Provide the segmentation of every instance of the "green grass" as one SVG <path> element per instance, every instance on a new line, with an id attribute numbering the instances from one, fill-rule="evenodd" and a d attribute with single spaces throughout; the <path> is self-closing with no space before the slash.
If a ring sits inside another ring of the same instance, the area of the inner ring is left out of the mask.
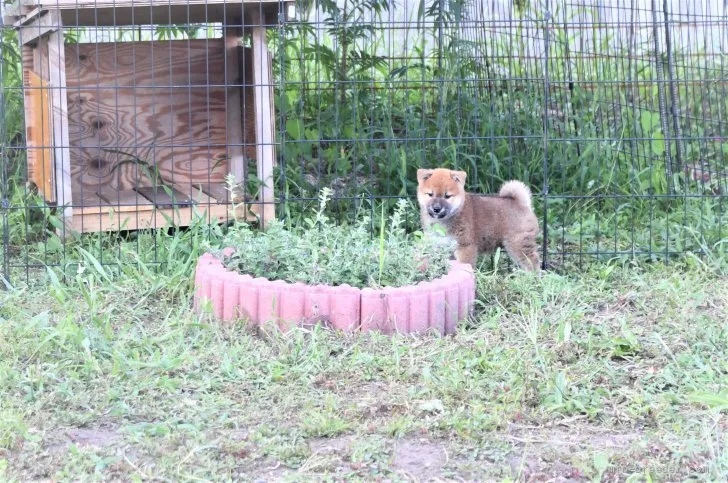
<path id="1" fill-rule="evenodd" d="M 500 481 L 565 476 L 583 480 L 633 481 L 724 480 L 728 473 L 728 392 L 728 280 L 698 262 L 679 265 L 599 265 L 576 277 L 547 273 L 541 278 L 484 267 L 479 273 L 476 315 L 453 337 L 348 335 L 321 330 L 258 334 L 241 324 L 226 328 L 190 311 L 189 273 L 178 266 L 157 274 L 143 270 L 108 279 L 89 263 L 67 286 L 56 282 L 0 293 L 0 478 L 7 481 L 154 480 L 174 481 L 241 480 L 342 480 L 456 478 Z"/>

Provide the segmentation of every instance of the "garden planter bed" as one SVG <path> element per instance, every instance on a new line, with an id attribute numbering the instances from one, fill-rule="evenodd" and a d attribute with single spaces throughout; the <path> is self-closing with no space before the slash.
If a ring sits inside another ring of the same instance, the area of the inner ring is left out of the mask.
<path id="1" fill-rule="evenodd" d="M 438 279 L 400 288 L 360 289 L 345 285 L 338 286 L 312 285 L 256 278 L 227 270 L 220 260 L 208 253 L 200 257 L 196 270 L 194 304 L 199 313 L 209 300 L 215 318 L 227 322 L 243 319 L 254 325 L 273 323 L 284 330 L 296 326 L 309 326 L 319 323 L 344 331 L 377 330 L 387 334 L 422 332 L 433 329 L 443 334 L 454 334 L 458 322 L 468 316 L 473 305 L 475 296 L 475 281 L 471 266 L 451 261 L 449 273 Z"/>

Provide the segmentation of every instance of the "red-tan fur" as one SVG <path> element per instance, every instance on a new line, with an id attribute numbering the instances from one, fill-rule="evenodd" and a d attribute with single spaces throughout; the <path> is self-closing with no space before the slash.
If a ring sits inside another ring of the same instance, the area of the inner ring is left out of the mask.
<path id="1" fill-rule="evenodd" d="M 466 172 L 439 168 L 437 169 L 419 169 L 417 173 L 418 183 L 418 201 L 420 208 L 423 228 L 427 229 L 434 223 L 440 223 L 446 230 L 448 235 L 457 240 L 456 259 L 475 267 L 478 255 L 495 251 L 499 247 L 505 249 L 512 259 L 525 269 L 531 271 L 539 271 L 540 263 L 536 239 L 539 229 L 537 220 L 532 208 L 530 191 L 521 181 L 510 181 L 503 184 L 497 197 L 483 197 L 467 193 L 464 188 Z M 447 213 L 441 218 L 437 217 Z"/>

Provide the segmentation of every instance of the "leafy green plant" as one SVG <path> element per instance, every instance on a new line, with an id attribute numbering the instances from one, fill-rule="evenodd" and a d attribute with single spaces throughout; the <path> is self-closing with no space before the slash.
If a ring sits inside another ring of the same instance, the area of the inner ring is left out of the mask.
<path id="1" fill-rule="evenodd" d="M 412 208 L 406 200 L 400 200 L 393 214 L 381 226 L 380 235 L 376 240 L 371 237 L 370 218 L 361 211 L 353 224 L 337 224 L 325 214 L 331 196 L 331 189 L 325 188 L 320 191 L 318 208 L 300 224 L 273 221 L 264 232 L 254 231 L 246 222 L 236 222 L 225 238 L 223 246 L 236 248 L 235 252 L 228 256 L 216 252 L 229 269 L 259 277 L 311 284 L 341 285 L 348 284 L 357 287 L 403 286 L 437 278 L 446 273 L 450 256 L 454 250 L 453 242 L 437 234 L 407 233 L 404 228 L 405 213 Z"/>

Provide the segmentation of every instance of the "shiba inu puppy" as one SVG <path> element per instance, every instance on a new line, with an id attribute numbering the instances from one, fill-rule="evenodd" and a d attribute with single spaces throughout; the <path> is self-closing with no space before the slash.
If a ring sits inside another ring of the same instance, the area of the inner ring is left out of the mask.
<path id="1" fill-rule="evenodd" d="M 537 218 L 533 212 L 530 189 L 520 181 L 509 181 L 503 184 L 497 197 L 482 197 L 467 193 L 464 188 L 466 172 L 440 168 L 436 169 L 419 169 L 417 173 L 418 185 L 418 202 L 420 207 L 423 230 L 430 229 L 434 223 L 444 227 L 448 235 L 456 240 L 457 244 L 455 255 L 458 261 L 475 266 L 479 254 L 493 252 L 499 247 L 505 249 L 509 256 L 523 268 L 529 271 L 540 271 L 540 261 L 536 239 L 539 230 Z"/>

